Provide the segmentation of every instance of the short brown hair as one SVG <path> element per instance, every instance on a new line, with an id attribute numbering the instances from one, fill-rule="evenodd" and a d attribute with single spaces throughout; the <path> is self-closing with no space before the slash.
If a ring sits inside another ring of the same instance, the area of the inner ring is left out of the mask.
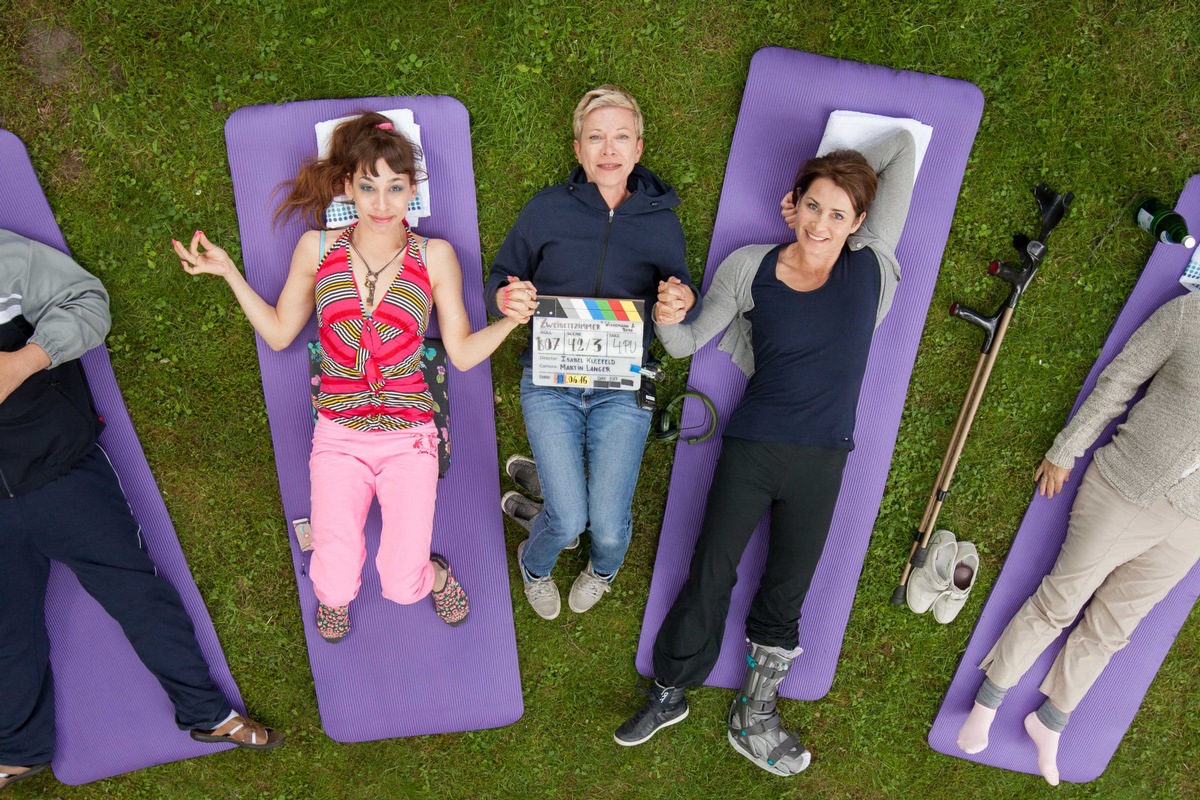
<path id="1" fill-rule="evenodd" d="M 876 173 L 859 151 L 847 149 L 841 149 L 807 160 L 797 172 L 792 195 L 793 204 L 798 204 L 801 197 L 816 179 L 824 178 L 829 180 L 849 195 L 856 218 L 862 215 L 873 202 L 877 190 L 878 180 Z"/>
<path id="2" fill-rule="evenodd" d="M 640 140 L 643 136 L 643 117 L 637 102 L 628 92 L 615 86 L 605 84 L 587 92 L 579 102 L 574 110 L 573 119 L 574 138 L 578 141 L 581 137 L 584 120 L 588 113 L 596 109 L 606 107 L 626 108 L 632 112 L 634 119 L 636 137 Z"/>
<path id="3" fill-rule="evenodd" d="M 389 117 L 373 112 L 365 112 L 338 125 L 332 134 L 329 154 L 326 158 L 310 160 L 301 167 L 295 179 L 281 184 L 289 191 L 275 213 L 276 221 L 299 214 L 314 228 L 325 228 L 324 212 L 334 198 L 342 193 L 345 181 L 359 171 L 377 177 L 376 165 L 382 158 L 395 173 L 407 175 L 413 184 L 425 178 L 418 168 L 419 150 L 405 135 L 394 128 Z"/>

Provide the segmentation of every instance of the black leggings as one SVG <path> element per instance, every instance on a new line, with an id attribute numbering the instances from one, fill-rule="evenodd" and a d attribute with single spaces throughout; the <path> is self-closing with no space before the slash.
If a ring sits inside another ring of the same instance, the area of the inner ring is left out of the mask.
<path id="1" fill-rule="evenodd" d="M 667 686 L 693 686 L 703 684 L 718 657 L 738 565 L 751 536 L 764 513 L 771 511 L 770 539 L 766 567 L 747 619 L 746 636 L 757 644 L 794 649 L 798 644 L 798 624 L 801 608 L 825 543 L 840 487 L 848 451 L 816 446 L 761 442 L 725 437 L 710 491 L 703 526 L 692 558 L 689 575 L 657 635 L 653 653 L 655 676 Z"/>

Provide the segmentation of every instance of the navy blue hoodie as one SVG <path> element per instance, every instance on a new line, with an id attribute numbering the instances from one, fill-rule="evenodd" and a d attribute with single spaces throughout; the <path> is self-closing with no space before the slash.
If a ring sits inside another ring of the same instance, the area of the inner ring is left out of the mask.
<path id="1" fill-rule="evenodd" d="M 677 192 L 644 167 L 635 164 L 627 185 L 631 195 L 616 209 L 610 210 L 595 184 L 588 182 L 582 167 L 577 167 L 566 182 L 539 191 L 525 206 L 494 259 L 484 291 L 485 304 L 492 316 L 502 316 L 496 302 L 496 292 L 512 276 L 532 282 L 540 295 L 640 299 L 646 302 L 643 349 L 644 358 L 654 335 L 652 317 L 658 282 L 674 275 L 697 295 L 697 301 L 689 312 L 688 321 L 699 313 L 701 304 L 686 265 L 682 228 L 673 209 L 680 203 Z M 531 349 L 528 343 L 519 360 L 526 366 L 531 366 Z"/>

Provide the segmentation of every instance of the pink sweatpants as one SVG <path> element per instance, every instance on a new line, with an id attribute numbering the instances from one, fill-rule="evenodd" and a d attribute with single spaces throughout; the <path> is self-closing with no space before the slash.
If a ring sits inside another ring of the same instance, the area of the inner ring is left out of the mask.
<path id="1" fill-rule="evenodd" d="M 376 561 L 384 597 L 400 604 L 412 604 L 431 592 L 435 572 L 429 560 L 438 475 L 436 428 L 432 422 L 402 431 L 357 431 L 320 416 L 316 424 L 310 461 L 313 551 L 310 573 L 318 600 L 333 607 L 348 605 L 358 594 L 366 554 L 364 526 L 373 496 L 378 498 L 382 514 L 381 540 Z"/>

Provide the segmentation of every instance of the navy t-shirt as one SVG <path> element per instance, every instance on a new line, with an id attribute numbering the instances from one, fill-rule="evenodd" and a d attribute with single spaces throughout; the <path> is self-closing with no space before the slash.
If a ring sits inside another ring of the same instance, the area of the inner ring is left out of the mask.
<path id="1" fill-rule="evenodd" d="M 825 284 L 808 292 L 793 290 L 775 276 L 778 255 L 785 245 L 780 245 L 764 256 L 751 286 L 754 306 L 745 316 L 751 322 L 755 369 L 742 399 L 725 430 L 725 435 L 749 440 L 813 445 L 850 450 L 854 448 L 853 433 L 857 403 L 874 330 L 880 293 L 880 276 L 877 258 L 869 247 L 854 252 L 845 247 Z"/>

